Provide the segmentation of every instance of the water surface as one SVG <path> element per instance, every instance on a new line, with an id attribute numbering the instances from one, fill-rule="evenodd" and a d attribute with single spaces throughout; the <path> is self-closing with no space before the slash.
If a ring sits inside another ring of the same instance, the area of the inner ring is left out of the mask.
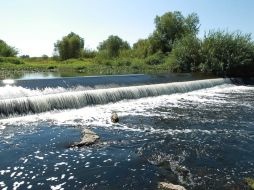
<path id="1" fill-rule="evenodd" d="M 245 187 L 242 181 L 245 177 L 254 177 L 254 120 L 253 116 L 254 108 L 254 86 L 224 84 L 218 86 L 189 92 L 130 100 L 123 100 L 118 102 L 101 105 L 88 106 L 80 109 L 58 110 L 20 117 L 7 118 L 0 120 L 0 188 L 17 189 L 74 189 L 156 189 L 158 182 L 165 181 L 183 185 L 188 189 L 244 189 Z M 88 128 L 96 132 L 101 138 L 100 143 L 88 148 L 67 148 L 74 142 L 79 141 L 80 131 L 84 128 Z M 112 112 L 118 112 L 121 121 L 117 124 L 111 124 L 110 117 Z"/>

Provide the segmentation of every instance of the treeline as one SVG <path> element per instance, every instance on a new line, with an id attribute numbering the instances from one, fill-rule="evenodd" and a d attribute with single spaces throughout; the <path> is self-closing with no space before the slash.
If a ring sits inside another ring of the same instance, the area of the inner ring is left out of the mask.
<path id="1" fill-rule="evenodd" d="M 244 34 L 240 32 L 214 31 L 208 32 L 202 39 L 197 36 L 200 25 L 198 14 L 193 13 L 185 17 L 179 12 L 168 12 L 163 15 L 155 17 L 155 29 L 148 38 L 139 40 L 131 47 L 129 43 L 117 36 L 112 35 L 98 45 L 97 50 L 91 50 L 84 48 L 85 42 L 84 38 L 72 32 L 54 44 L 55 49 L 54 58 L 61 60 L 84 58 L 90 58 L 96 63 L 109 65 L 116 62 L 120 66 L 129 66 L 133 64 L 162 65 L 166 65 L 169 70 L 177 72 L 200 72 L 211 73 L 222 76 L 254 76 L 254 44 L 250 34 Z M 4 42 L 0 40 L 0 56 L 14 56 L 18 54 L 15 48 L 9 46 Z"/>

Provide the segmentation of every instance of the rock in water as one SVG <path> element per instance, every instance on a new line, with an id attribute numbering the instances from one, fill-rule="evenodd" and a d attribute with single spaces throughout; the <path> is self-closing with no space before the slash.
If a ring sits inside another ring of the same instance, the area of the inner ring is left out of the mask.
<path id="1" fill-rule="evenodd" d="M 186 190 L 183 186 L 177 185 L 171 184 L 173 183 L 160 182 L 158 186 L 159 189 L 170 190 Z"/>
<path id="2" fill-rule="evenodd" d="M 119 118 L 117 114 L 118 113 L 112 113 L 111 118 L 111 120 L 114 124 L 115 123 L 119 122 Z"/>
<path id="3" fill-rule="evenodd" d="M 80 142 L 76 143 L 70 147 L 74 147 L 78 146 L 76 147 L 89 146 L 95 144 L 100 138 L 97 134 L 92 131 L 88 129 L 84 129 L 83 133 L 83 137 L 82 137 Z"/>

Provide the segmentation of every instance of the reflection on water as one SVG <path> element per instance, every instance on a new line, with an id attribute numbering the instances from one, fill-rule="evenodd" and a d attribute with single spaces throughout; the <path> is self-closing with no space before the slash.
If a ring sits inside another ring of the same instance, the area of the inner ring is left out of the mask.
<path id="1" fill-rule="evenodd" d="M 22 77 L 19 79 L 37 79 L 50 78 L 48 79 L 58 77 L 62 76 L 59 74 L 61 73 L 54 72 L 41 72 L 37 73 L 24 73 Z"/>
<path id="2" fill-rule="evenodd" d="M 71 77 L 88 76 L 92 76 L 101 75 L 98 73 L 85 73 L 73 71 L 69 71 L 41 72 L 31 72 L 23 71 L 25 72 L 19 71 L 11 71 L 13 72 L 7 71 L 0 71 L 0 80 L 9 79 L 46 79 L 64 77 Z M 151 75 L 156 74 L 157 77 L 167 75 L 169 79 L 176 78 L 176 77 L 181 78 L 188 78 L 193 80 L 194 79 L 210 78 L 214 78 L 214 76 L 197 73 L 193 74 L 187 73 L 163 73 L 154 72 L 150 73 L 147 74 Z M 110 73 L 110 72 L 106 75 L 112 75 L 115 73 Z M 135 73 L 125 73 L 128 74 L 137 74 Z M 121 71 L 119 74 L 123 74 Z"/>
<path id="3" fill-rule="evenodd" d="M 58 72 L 25 72 L 15 71 L 11 72 L 7 71 L 0 71 L 0 80 L 9 79 L 35 79 L 50 78 L 61 77 L 61 74 Z"/>

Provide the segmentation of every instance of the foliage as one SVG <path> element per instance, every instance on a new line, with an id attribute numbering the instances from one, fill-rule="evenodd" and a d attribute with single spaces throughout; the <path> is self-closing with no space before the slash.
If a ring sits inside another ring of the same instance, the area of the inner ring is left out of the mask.
<path id="1" fill-rule="evenodd" d="M 201 49 L 201 40 L 199 40 L 196 36 L 192 35 L 188 35 L 179 40 L 177 40 L 173 47 L 172 55 L 175 57 L 175 61 L 174 66 L 172 69 L 175 71 L 186 72 L 193 72 L 198 71 L 199 64 L 202 62 Z"/>
<path id="2" fill-rule="evenodd" d="M 82 38 L 78 35 L 72 32 L 66 36 L 63 37 L 62 40 L 57 41 L 55 44 L 55 50 L 60 57 L 61 60 L 66 60 L 72 58 L 80 58 L 81 56 L 81 54 L 84 48 L 84 39 Z"/>
<path id="3" fill-rule="evenodd" d="M 8 45 L 7 43 L 0 39 L 0 56 L 3 57 L 15 57 L 18 53 L 18 52 L 15 48 Z"/>
<path id="4" fill-rule="evenodd" d="M 168 70 L 180 72 L 200 72 L 212 73 L 222 76 L 254 76 L 254 44 L 250 34 L 243 34 L 239 32 L 211 31 L 200 40 L 197 36 L 199 29 L 199 18 L 195 12 L 184 17 L 181 12 L 166 12 L 164 15 L 155 17 L 155 29 L 151 35 L 147 38 L 138 40 L 131 49 L 129 43 L 117 36 L 112 35 L 98 45 L 98 51 L 88 49 L 84 49 L 84 39 L 72 32 L 55 43 L 55 52 L 53 57 L 49 57 L 45 55 L 41 57 L 30 58 L 26 54 L 19 59 L 13 58 L 3 58 L 6 57 L 14 57 L 18 53 L 16 49 L 7 45 L 4 41 L 0 40 L 0 69 L 27 70 L 46 70 L 50 69 L 67 70 L 74 70 L 79 72 L 96 73 L 100 74 L 103 73 L 124 73 L 135 72 L 133 73 L 152 71 L 163 71 Z"/>
<path id="5" fill-rule="evenodd" d="M 151 50 L 151 45 L 149 39 L 141 39 L 139 40 L 135 43 L 133 45 L 133 52 L 136 57 L 143 58 L 147 57 L 150 54 Z"/>
<path id="6" fill-rule="evenodd" d="M 238 32 L 230 33 L 222 31 L 218 31 L 216 32 L 210 32 L 204 39 L 202 45 L 202 50 L 203 62 L 201 65 L 201 70 L 205 72 L 212 72 L 218 75 L 228 75 L 234 74 L 235 71 L 241 68 L 242 69 L 247 66 L 253 68 L 254 60 L 254 45 L 249 34 L 243 34 Z"/>
<path id="7" fill-rule="evenodd" d="M 131 49 L 130 48 L 130 46 L 127 41 L 123 41 L 120 37 L 111 35 L 111 36 L 108 37 L 108 39 L 100 43 L 98 47 L 99 53 L 103 52 L 104 55 L 110 58 L 118 57 L 119 55 L 121 50 Z"/>
<path id="8" fill-rule="evenodd" d="M 161 16 L 157 16 L 155 19 L 155 25 L 156 29 L 155 30 L 150 38 L 151 48 L 153 53 L 160 51 L 164 53 L 170 52 L 172 49 L 174 42 L 178 39 L 180 39 L 186 35 L 188 35 L 193 34 L 193 35 L 197 34 L 197 33 L 199 29 L 199 19 L 197 15 L 198 14 L 193 13 L 185 17 L 181 14 L 182 13 L 177 11 L 175 12 L 168 12 Z"/>
<path id="9" fill-rule="evenodd" d="M 197 37 L 190 35 L 178 40 L 175 44 L 172 52 L 175 58 L 173 68 L 178 71 L 182 71 L 187 72 L 193 71 L 210 72 L 222 76 L 228 75 L 229 76 L 234 76 L 253 75 L 254 71 L 254 44 L 251 40 L 251 36 L 247 35 L 237 32 L 232 33 L 221 31 L 215 32 L 209 32 L 203 40 L 196 39 Z"/>
<path id="10" fill-rule="evenodd" d="M 162 52 L 158 52 L 154 54 L 149 56 L 146 58 L 145 59 L 145 63 L 149 65 L 158 65 L 164 63 L 164 57 L 165 57 L 163 53 Z"/>
<path id="11" fill-rule="evenodd" d="M 81 53 L 81 57 L 84 58 L 94 58 L 96 55 L 96 51 L 89 49 L 84 49 Z"/>
<path id="12" fill-rule="evenodd" d="M 20 59 L 12 57 L 0 57 L 0 64 L 3 63 L 9 63 L 18 65 L 19 64 L 23 64 L 24 62 Z"/>

